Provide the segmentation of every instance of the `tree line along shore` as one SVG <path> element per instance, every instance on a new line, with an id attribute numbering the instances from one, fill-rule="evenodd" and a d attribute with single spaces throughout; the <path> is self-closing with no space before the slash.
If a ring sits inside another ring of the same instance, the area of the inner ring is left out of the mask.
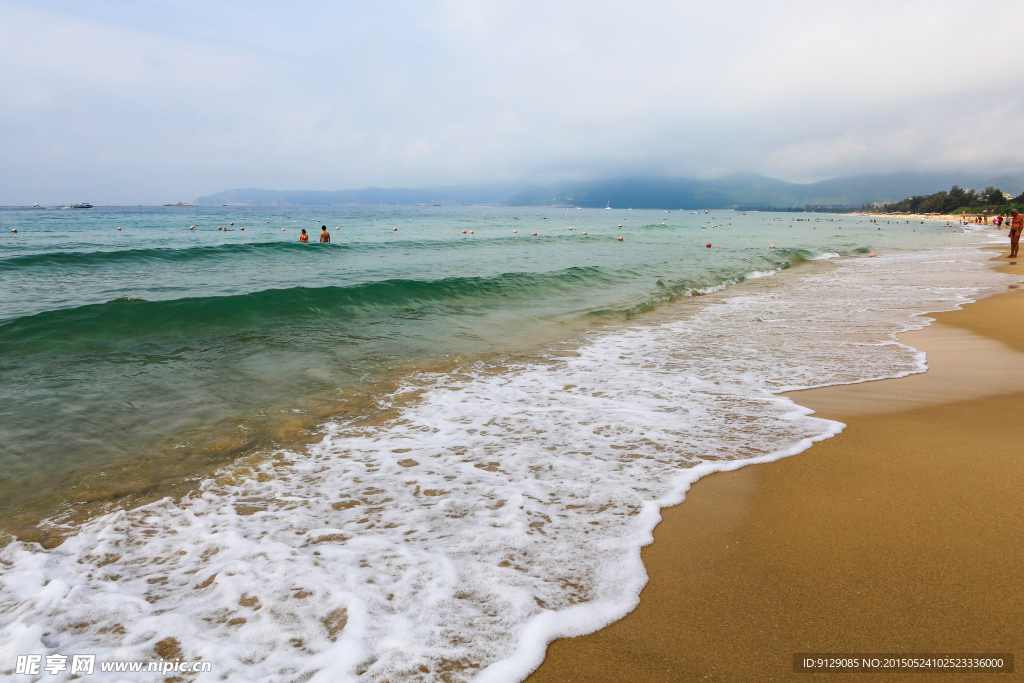
<path id="1" fill-rule="evenodd" d="M 964 216 L 1007 214 L 1010 210 L 1015 208 L 1024 213 L 1024 192 L 1015 198 L 990 185 L 980 192 L 970 189 L 964 189 L 955 185 L 948 191 L 941 191 L 928 195 L 913 196 L 894 203 L 864 207 L 861 211 L 874 214 L 934 214 Z"/>

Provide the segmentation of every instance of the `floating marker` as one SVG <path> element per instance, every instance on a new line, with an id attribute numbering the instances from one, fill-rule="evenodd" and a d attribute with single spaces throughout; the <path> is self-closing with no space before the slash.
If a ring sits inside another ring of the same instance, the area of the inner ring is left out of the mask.
<path id="1" fill-rule="evenodd" d="M 394 226 L 393 231 L 397 231 L 397 227 L 395 227 Z"/>
<path id="2" fill-rule="evenodd" d="M 281 231 L 285 231 L 285 228 L 282 228 Z"/>
<path id="3" fill-rule="evenodd" d="M 121 231 L 119 230 L 121 230 L 123 229 L 119 226 L 118 225 L 117 230 Z"/>
<path id="4" fill-rule="evenodd" d="M 464 230 L 463 229 L 462 234 L 467 234 L 467 232 L 468 231 Z"/>
<path id="5" fill-rule="evenodd" d="M 233 226 L 235 225 L 234 222 L 231 222 L 230 225 Z"/>
<path id="6" fill-rule="evenodd" d="M 470 229 L 469 234 L 474 234 L 474 232 L 475 231 L 471 230 Z"/>
<path id="7" fill-rule="evenodd" d="M 621 242 L 624 239 L 623 236 L 620 236 L 616 239 Z"/>
<path id="8" fill-rule="evenodd" d="M 513 233 L 517 233 L 518 232 L 515 228 L 513 231 Z"/>
<path id="9" fill-rule="evenodd" d="M 242 231 L 244 231 L 245 228 L 243 227 L 238 228 Z"/>
<path id="10" fill-rule="evenodd" d="M 710 242 L 706 244 L 707 249 L 708 248 L 711 248 L 712 244 Z"/>
<path id="11" fill-rule="evenodd" d="M 537 236 L 537 234 L 538 233 L 534 232 L 533 231 L 532 236 Z"/>
<path id="12" fill-rule="evenodd" d="M 876 258 L 876 254 L 873 251 L 871 254 L 870 252 L 870 257 L 874 258 L 875 256 Z"/>
<path id="13" fill-rule="evenodd" d="M 624 226 L 621 224 L 619 224 L 618 227 L 620 227 L 620 228 Z"/>
<path id="14" fill-rule="evenodd" d="M 571 231 L 573 230 L 573 227 L 571 226 L 569 226 L 568 230 Z"/>
<path id="15" fill-rule="evenodd" d="M 17 233 L 17 229 L 15 227 L 13 230 L 12 228 L 12 233 Z"/>
<path id="16" fill-rule="evenodd" d="M 770 248 L 775 248 L 775 246 L 776 245 L 772 244 L 771 243 Z"/>
<path id="17" fill-rule="evenodd" d="M 588 232 L 584 231 L 583 230 L 582 235 L 587 235 L 587 233 Z"/>

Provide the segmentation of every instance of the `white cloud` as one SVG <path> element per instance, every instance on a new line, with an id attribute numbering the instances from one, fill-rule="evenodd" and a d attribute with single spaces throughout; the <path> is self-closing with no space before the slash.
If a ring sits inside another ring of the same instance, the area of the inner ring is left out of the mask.
<path id="1" fill-rule="evenodd" d="M 716 3 L 564 1 L 302 2 L 278 4 L 176 0 L 153 3 L 97 2 L 84 5 L 66 0 L 45 5 L 9 2 L 0 8 L 0 89 L 6 96 L 0 115 L 0 203 L 72 201 L 158 203 L 240 186 L 325 189 L 374 185 L 418 185 L 516 179 L 547 180 L 627 173 L 710 175 L 743 170 L 797 179 L 876 170 L 982 167 L 988 163 L 1024 169 L 1024 59 L 993 27 L 1014 25 L 1024 18 L 1020 0 L 993 0 L 964 4 L 947 0 L 840 0 L 836 2 L 724 0 Z"/>

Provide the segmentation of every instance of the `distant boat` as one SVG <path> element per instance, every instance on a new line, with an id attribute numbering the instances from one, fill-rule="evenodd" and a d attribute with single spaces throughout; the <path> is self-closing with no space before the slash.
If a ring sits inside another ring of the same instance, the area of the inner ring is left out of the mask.
<path id="1" fill-rule="evenodd" d="M 43 206 L 37 203 L 32 204 L 32 208 L 44 208 Z"/>
<path id="2" fill-rule="evenodd" d="M 69 208 L 76 209 L 83 209 L 94 208 L 90 203 L 86 202 L 86 203 L 71 204 Z"/>
<path id="3" fill-rule="evenodd" d="M 610 204 L 610 200 L 609 200 L 606 207 L 604 208 L 609 210 L 611 209 Z"/>

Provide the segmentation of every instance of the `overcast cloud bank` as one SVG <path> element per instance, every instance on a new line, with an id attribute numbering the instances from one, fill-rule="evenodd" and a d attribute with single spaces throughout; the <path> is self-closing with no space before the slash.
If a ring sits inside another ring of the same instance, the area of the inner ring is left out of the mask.
<path id="1" fill-rule="evenodd" d="M 166 0 L 148 3 L 9 0 L 0 7 L 0 86 L 6 97 L 0 113 L 0 204 L 70 202 L 153 204 L 193 198 L 220 186 L 308 189 L 570 181 L 629 176 L 716 177 L 733 172 L 755 172 L 792 181 L 811 181 L 839 175 L 906 170 L 992 172 L 1024 168 L 1024 64 L 1018 37 L 1005 28 L 1024 24 L 1024 4 L 1017 0 L 975 2 L 842 0 L 824 5 L 806 0 L 724 0 L 715 4 L 572 1 L 295 2 L 287 4 Z"/>

